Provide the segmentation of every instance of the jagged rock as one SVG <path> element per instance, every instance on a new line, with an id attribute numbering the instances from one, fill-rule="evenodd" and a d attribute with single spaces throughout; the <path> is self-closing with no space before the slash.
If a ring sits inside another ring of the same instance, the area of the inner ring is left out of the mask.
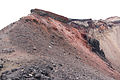
<path id="1" fill-rule="evenodd" d="M 0 64 L 0 69 L 3 68 L 3 64 Z"/>
<path id="2" fill-rule="evenodd" d="M 32 8 L 31 13 L 36 13 L 40 15 L 41 16 L 48 16 L 52 18 L 61 22 L 67 23 L 68 21 L 69 23 L 69 19 L 65 17 L 51 12 L 37 9 L 33 9 Z"/>
<path id="3" fill-rule="evenodd" d="M 4 48 L 2 51 L 2 53 L 12 53 L 16 51 L 12 48 Z"/>

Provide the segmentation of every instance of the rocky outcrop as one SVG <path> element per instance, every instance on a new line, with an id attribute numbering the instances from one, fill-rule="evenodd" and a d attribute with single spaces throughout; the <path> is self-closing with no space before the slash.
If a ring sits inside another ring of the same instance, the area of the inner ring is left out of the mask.
<path id="1" fill-rule="evenodd" d="M 41 16 L 47 16 L 59 21 L 65 23 L 69 22 L 69 19 L 66 17 L 56 14 L 51 12 L 38 9 L 33 9 L 32 8 L 31 13 L 36 13 Z"/>

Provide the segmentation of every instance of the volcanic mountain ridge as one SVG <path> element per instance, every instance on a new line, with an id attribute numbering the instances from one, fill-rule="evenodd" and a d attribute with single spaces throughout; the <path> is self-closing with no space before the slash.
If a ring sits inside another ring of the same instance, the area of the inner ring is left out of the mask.
<path id="1" fill-rule="evenodd" d="M 30 14 L 27 16 L 21 18 L 17 21 L 9 25 L 0 31 L 0 80 L 120 80 L 120 64 L 119 60 L 120 56 L 120 41 L 119 31 L 120 29 L 120 18 L 116 16 L 108 18 L 105 20 L 80 19 L 71 19 L 51 12 L 38 9 L 32 9 Z"/>

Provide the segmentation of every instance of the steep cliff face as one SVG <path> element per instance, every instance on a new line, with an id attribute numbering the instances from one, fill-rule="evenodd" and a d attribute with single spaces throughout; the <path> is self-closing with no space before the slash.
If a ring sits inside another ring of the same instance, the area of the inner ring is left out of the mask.
<path id="1" fill-rule="evenodd" d="M 97 54 L 99 57 L 100 55 L 100 58 L 107 62 L 111 67 L 119 71 L 120 73 L 120 66 L 119 68 L 120 64 L 119 60 L 120 56 L 120 41 L 119 43 L 120 37 L 119 33 L 120 29 L 120 18 L 116 16 L 115 17 L 111 17 L 106 19 L 107 20 L 96 20 L 88 21 L 90 20 L 85 21 L 85 20 L 83 21 L 84 23 L 80 23 L 83 22 L 79 20 L 77 20 L 78 22 L 76 23 L 77 22 L 71 21 L 73 22 L 77 24 L 78 25 L 80 25 L 76 27 L 80 30 L 80 33 L 82 29 L 80 28 L 77 27 L 79 27 L 81 26 L 82 27 L 81 25 L 84 25 L 84 28 L 83 28 L 85 36 L 82 36 L 86 38 L 84 39 L 87 40 L 89 45 L 93 47 L 92 48 L 91 50 Z M 86 25 L 85 22 L 86 22 L 87 22 Z"/>
<path id="2" fill-rule="evenodd" d="M 107 19 L 108 20 L 99 21 L 95 21 L 91 19 L 86 19 L 82 20 L 78 19 L 70 19 L 63 16 L 46 11 L 37 9 L 31 9 L 31 14 L 27 15 L 29 16 L 23 17 L 18 21 L 11 24 L 0 31 L 0 63 L 1 61 L 0 70 L 1 80 L 5 80 L 9 79 L 16 80 L 67 80 L 118 80 L 120 79 L 119 66 L 119 47 L 120 49 L 119 43 L 119 34 L 118 36 L 119 30 L 118 23 L 116 24 Z M 118 64 L 114 62 L 118 60 Z M 113 27 L 113 25 L 115 26 L 117 27 Z M 115 39 L 111 39 L 111 37 L 113 38 Z"/>
<path id="3" fill-rule="evenodd" d="M 100 38 L 99 42 L 100 40 L 100 45 L 104 52 L 107 58 L 107 60 L 108 58 L 110 62 L 115 66 L 116 66 L 117 70 L 118 68 L 120 72 L 120 66 L 119 68 L 120 64 L 119 60 L 120 56 L 120 41 L 119 43 L 120 37 L 119 33 L 120 31 L 120 27 L 113 27 L 111 31 L 112 32 L 110 32 L 103 34 L 104 35 Z"/>
<path id="4" fill-rule="evenodd" d="M 107 28 L 100 31 L 102 32 L 96 31 L 94 32 L 93 30 L 94 34 L 93 32 L 94 39 L 95 37 L 98 41 L 99 39 L 100 44 L 100 48 L 104 51 L 106 58 L 111 62 L 112 66 L 120 72 L 120 66 L 119 68 L 120 64 L 119 60 L 120 56 L 120 34 L 119 36 L 120 29 L 120 25 L 119 21 L 120 23 L 120 18 L 118 17 L 112 17 L 108 19 L 107 18 L 104 22 L 106 23 L 106 26 L 102 25 Z"/>

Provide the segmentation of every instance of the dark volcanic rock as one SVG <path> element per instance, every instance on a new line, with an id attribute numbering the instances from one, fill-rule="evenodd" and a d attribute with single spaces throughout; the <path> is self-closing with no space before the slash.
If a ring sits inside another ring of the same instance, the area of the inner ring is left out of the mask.
<path id="1" fill-rule="evenodd" d="M 3 64 L 0 64 L 0 69 L 3 68 Z"/>

